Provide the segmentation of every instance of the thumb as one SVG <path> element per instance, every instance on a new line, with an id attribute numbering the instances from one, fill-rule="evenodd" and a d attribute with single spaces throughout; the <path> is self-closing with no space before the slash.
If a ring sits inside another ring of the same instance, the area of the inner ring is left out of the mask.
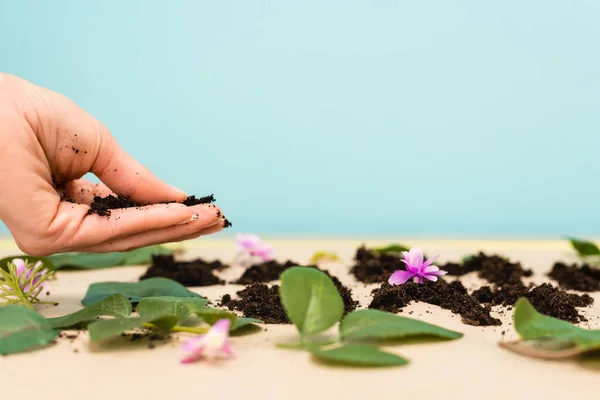
<path id="1" fill-rule="evenodd" d="M 100 146 L 96 159 L 91 168 L 91 172 L 95 174 L 100 180 L 113 191 L 140 203 L 158 203 L 166 201 L 173 201 L 182 202 L 187 196 L 185 192 L 160 180 L 146 168 L 128 154 L 101 123 L 99 131 L 101 137 Z"/>

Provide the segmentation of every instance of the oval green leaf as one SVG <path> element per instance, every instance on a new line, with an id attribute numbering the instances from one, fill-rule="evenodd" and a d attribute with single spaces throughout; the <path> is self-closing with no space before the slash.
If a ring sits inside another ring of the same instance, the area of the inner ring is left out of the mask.
<path id="1" fill-rule="evenodd" d="M 75 312 L 61 317 L 48 319 L 50 322 L 53 328 L 61 328 L 63 329 L 76 326 L 96 319 L 101 316 L 111 316 L 119 318 L 128 318 L 132 311 L 132 306 L 130 301 L 123 294 L 115 294 L 90 305 L 81 310 Z"/>
<path id="2" fill-rule="evenodd" d="M 33 310 L 21 305 L 7 305 L 0 308 L 0 354 L 9 354 L 16 353 L 47 345 L 49 343 L 53 341 L 58 334 L 58 331 L 54 330 L 48 320 Z"/>
<path id="3" fill-rule="evenodd" d="M 314 357 L 322 361 L 337 364 L 342 364 L 356 366 L 372 367 L 377 366 L 400 366 L 408 364 L 408 360 L 396 355 L 379 350 L 376 346 L 361 344 L 351 344 L 331 349 L 315 348 L 310 350 Z"/>
<path id="4" fill-rule="evenodd" d="M 186 298 L 199 298 L 199 295 L 189 290 L 184 286 L 177 282 L 166 278 L 156 277 L 137 282 L 107 282 L 95 283 L 90 286 L 85 296 L 81 301 L 84 306 L 89 305 L 115 294 L 124 294 L 131 302 L 138 303 L 142 298 L 151 297 L 168 296 Z"/>
<path id="5" fill-rule="evenodd" d="M 154 297 L 150 298 L 145 298 L 141 299 L 136 309 L 137 312 L 142 320 L 149 322 L 164 330 L 168 330 L 180 322 L 185 320 L 190 314 L 189 308 L 181 302 L 171 300 L 172 298 L 165 299 L 158 297 Z"/>
<path id="6" fill-rule="evenodd" d="M 584 257 L 591 256 L 600 255 L 600 248 L 595 244 L 591 242 L 581 240 L 574 238 L 568 238 L 572 246 L 577 252 L 580 256 Z"/>
<path id="7" fill-rule="evenodd" d="M 344 305 L 337 289 L 331 279 L 324 273 L 314 268 L 304 267 L 293 267 L 288 269 L 281 274 L 281 282 L 280 293 L 282 304 L 289 318 L 299 330 L 301 336 L 315 334 L 325 331 L 339 321 L 344 312 Z"/>
<path id="8" fill-rule="evenodd" d="M 401 253 L 406 251 L 410 251 L 410 248 L 401 244 L 393 244 L 386 246 L 377 248 L 373 248 L 370 250 L 378 254 L 399 253 Z"/>
<path id="9" fill-rule="evenodd" d="M 463 334 L 421 321 L 392 314 L 377 310 L 358 310 L 348 314 L 340 324 L 340 335 L 343 340 L 387 340 L 418 336 L 431 337 L 435 337 L 443 339 L 456 339 L 461 338 Z"/>

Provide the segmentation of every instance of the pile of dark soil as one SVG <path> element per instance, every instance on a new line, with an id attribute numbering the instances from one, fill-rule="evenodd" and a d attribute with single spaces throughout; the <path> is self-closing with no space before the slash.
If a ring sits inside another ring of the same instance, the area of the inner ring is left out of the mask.
<path id="1" fill-rule="evenodd" d="M 116 209 L 141 207 L 147 204 L 137 203 L 119 194 L 120 195 L 110 195 L 103 197 L 95 196 L 88 212 L 88 215 L 95 214 L 109 217 L 111 214 L 111 210 Z M 214 195 L 204 196 L 205 197 L 196 198 L 196 196 L 190 196 L 184 200 L 183 205 L 190 206 L 201 204 L 206 204 L 213 203 L 215 200 Z M 174 203 L 172 202 L 164 202 L 167 203 Z"/>
<path id="2" fill-rule="evenodd" d="M 373 299 L 368 307 L 372 309 L 377 309 L 394 313 L 398 312 L 412 301 L 419 301 L 439 306 L 461 316 L 464 323 L 469 325 L 480 326 L 501 325 L 501 321 L 491 316 L 489 308 L 483 307 L 479 302 L 469 295 L 465 287 L 458 281 L 448 283 L 442 280 L 435 282 L 427 282 L 423 284 L 408 282 L 402 285 L 394 286 L 384 283 L 377 289 L 373 290 Z"/>
<path id="3" fill-rule="evenodd" d="M 274 260 L 248 267 L 237 281 L 231 283 L 238 284 L 244 284 L 265 283 L 278 280 L 282 272 L 289 268 L 300 265 L 290 260 L 289 260 L 284 263 L 280 263 Z M 352 298 L 352 290 L 347 287 L 336 277 L 331 275 L 329 271 L 320 269 L 314 265 L 308 265 L 307 267 L 318 269 L 326 274 L 331 278 L 343 300 L 346 313 L 355 310 L 359 303 Z"/>
<path id="4" fill-rule="evenodd" d="M 355 257 L 355 264 L 351 269 L 351 273 L 360 281 L 366 283 L 372 283 L 387 282 L 391 274 L 400 269 L 404 269 L 405 265 L 402 261 L 403 258 L 400 254 L 390 253 L 379 254 L 366 248 L 365 246 L 361 246 L 357 251 Z"/>
<path id="5" fill-rule="evenodd" d="M 497 285 L 514 284 L 520 283 L 523 277 L 528 277 L 532 275 L 532 271 L 524 269 L 520 263 L 511 261 L 497 255 L 487 255 L 481 252 L 469 258 L 463 264 L 449 263 L 438 266 L 442 269 L 448 272 L 448 275 L 461 276 L 471 272 L 478 272 L 479 277 Z"/>
<path id="6" fill-rule="evenodd" d="M 226 307 L 232 311 L 238 311 L 245 317 L 259 319 L 268 324 L 286 324 L 290 322 L 281 303 L 278 284 L 269 288 L 265 283 L 255 283 L 237 292 L 239 299 L 232 299 L 231 295 L 225 294 L 221 300 L 220 305 Z"/>
<path id="7" fill-rule="evenodd" d="M 595 269 L 586 264 L 579 266 L 575 264 L 569 266 L 563 263 L 559 262 L 554 264 L 549 276 L 556 281 L 562 287 L 569 289 L 587 292 L 600 291 L 600 269 Z"/>
<path id="8" fill-rule="evenodd" d="M 214 271 L 223 269 L 229 267 L 219 261 L 208 262 L 201 259 L 186 262 L 176 261 L 172 255 L 155 255 L 152 264 L 147 270 L 144 275 L 140 277 L 140 280 L 156 277 L 165 277 L 176 281 L 187 287 L 217 285 L 226 283 L 223 280 L 214 275 Z"/>

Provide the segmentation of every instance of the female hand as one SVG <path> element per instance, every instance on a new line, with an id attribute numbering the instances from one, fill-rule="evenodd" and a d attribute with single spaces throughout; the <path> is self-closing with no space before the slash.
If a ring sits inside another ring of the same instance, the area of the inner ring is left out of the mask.
<path id="1" fill-rule="evenodd" d="M 124 151 L 105 127 L 70 100 L 58 94 L 11 75 L 0 73 L 0 219 L 7 225 L 20 249 L 28 255 L 43 256 L 59 252 L 76 251 L 95 252 L 124 251 L 148 245 L 185 240 L 220 231 L 224 225 L 224 218 L 218 208 L 209 204 L 187 207 L 182 204 L 156 204 L 169 201 L 181 202 L 187 197 L 185 193 L 161 181 Z M 87 213 L 94 196 L 104 196 L 116 193 L 121 194 L 139 203 L 157 205 L 113 210 L 110 217 Z M 80 178 L 89 172 L 93 173 L 105 184 L 95 184 Z"/>

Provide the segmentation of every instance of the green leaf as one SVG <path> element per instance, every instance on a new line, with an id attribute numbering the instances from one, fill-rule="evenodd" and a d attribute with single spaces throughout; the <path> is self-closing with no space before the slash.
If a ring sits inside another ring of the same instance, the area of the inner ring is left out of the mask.
<path id="1" fill-rule="evenodd" d="M 199 298 L 199 295 L 190 291 L 184 286 L 175 281 L 166 278 L 156 277 L 137 282 L 107 282 L 95 283 L 90 286 L 84 298 L 81 302 L 85 306 L 89 305 L 115 294 L 124 294 L 131 302 L 138 303 L 142 298 L 151 297 L 168 296 L 186 298 Z"/>
<path id="2" fill-rule="evenodd" d="M 344 364 L 358 366 L 399 366 L 408 364 L 407 360 L 399 356 L 379 350 L 376 346 L 361 344 L 352 344 L 330 349 L 314 348 L 309 351 L 318 359 L 324 361 L 337 364 Z"/>
<path id="3" fill-rule="evenodd" d="M 179 323 L 179 321 L 184 321 L 190 314 L 189 308 L 181 302 L 173 301 L 172 298 L 166 299 L 158 297 L 142 298 L 136 309 L 137 312 L 142 320 L 147 321 L 152 321 L 153 324 L 164 330 L 168 330 Z"/>
<path id="4" fill-rule="evenodd" d="M 9 262 L 16 258 L 21 258 L 27 262 L 35 264 L 36 262 L 41 261 L 48 270 L 55 270 L 56 268 L 49 258 L 45 257 L 36 257 L 25 255 L 14 255 L 16 256 L 5 257 L 0 260 L 0 268 L 7 270 L 8 266 L 8 262 Z"/>
<path id="5" fill-rule="evenodd" d="M 572 343 L 581 350 L 586 351 L 590 351 L 600 349 L 600 330 L 589 330 L 580 328 L 565 321 L 543 315 L 537 312 L 526 298 L 522 298 L 517 301 L 515 308 L 514 317 L 515 328 L 523 340 L 553 339 L 559 341 Z"/>
<path id="6" fill-rule="evenodd" d="M 173 254 L 173 250 L 159 245 L 136 249 L 129 252 L 91 253 L 76 253 L 78 252 L 56 254 L 49 257 L 49 260 L 54 264 L 56 269 L 99 269 L 120 266 L 142 265 L 151 263 L 153 255 Z"/>
<path id="7" fill-rule="evenodd" d="M 264 322 L 263 321 L 256 319 L 252 318 L 238 317 L 235 321 L 235 322 L 232 326 L 231 325 L 230 332 L 236 331 L 240 329 L 245 328 L 252 325 L 258 324 L 262 324 Z"/>
<path id="8" fill-rule="evenodd" d="M 344 305 L 341 297 L 336 287 L 330 278 L 324 273 L 314 268 L 304 267 L 293 267 L 284 271 L 280 277 L 281 281 L 280 294 L 282 304 L 289 318 L 296 326 L 302 336 L 319 333 L 326 330 L 339 321 L 344 312 Z"/>
<path id="9" fill-rule="evenodd" d="M 231 313 L 224 310 L 206 307 L 202 307 L 194 310 L 193 313 L 204 320 L 208 324 L 212 325 L 221 319 L 229 319 L 231 322 L 231 327 L 235 326 L 237 320 L 237 316 Z"/>
<path id="10" fill-rule="evenodd" d="M 530 357 L 550 360 L 565 359 L 580 355 L 586 352 L 577 347 L 573 342 L 557 339 L 545 338 L 543 339 L 528 340 L 510 341 L 512 342 L 504 341 L 500 342 L 499 345 L 504 348 L 515 353 Z"/>
<path id="11" fill-rule="evenodd" d="M 573 247 L 578 253 L 582 257 L 600 255 L 600 248 L 594 243 L 581 240 L 574 238 L 568 238 L 568 239 Z"/>
<path id="12" fill-rule="evenodd" d="M 112 253 L 66 253 L 56 254 L 49 257 L 54 264 L 56 269 L 99 269 L 112 267 L 122 265 L 125 258 L 123 253 L 114 252 Z"/>
<path id="13" fill-rule="evenodd" d="M 378 254 L 399 253 L 406 251 L 410 251 L 410 248 L 405 246 L 401 244 L 392 244 L 387 246 L 376 248 L 371 248 L 371 252 L 372 251 Z"/>
<path id="14" fill-rule="evenodd" d="M 377 310 L 358 310 L 348 314 L 340 324 L 340 335 L 343 340 L 362 340 L 366 339 L 379 340 L 387 340 L 418 336 L 438 337 L 444 339 L 456 339 L 461 338 L 463 334 L 424 322 L 413 319 L 400 316 Z"/>
<path id="15" fill-rule="evenodd" d="M 20 305 L 7 305 L 0 308 L 0 354 L 11 354 L 43 346 L 53 341 L 58 334 L 58 331 L 54 330 L 48 320 L 30 308 Z"/>
<path id="16" fill-rule="evenodd" d="M 128 318 L 132 311 L 132 306 L 130 301 L 122 294 L 116 294 L 105 298 L 88 306 L 83 309 L 61 317 L 49 319 L 50 322 L 53 328 L 66 328 L 71 327 L 93 320 L 101 316 L 111 316 L 119 318 Z"/>
<path id="17" fill-rule="evenodd" d="M 173 253 L 173 251 L 165 247 L 158 245 L 153 246 L 149 246 L 144 248 L 137 249 L 126 253 L 124 253 L 125 257 L 123 263 L 123 265 L 129 266 L 151 264 L 153 255 L 169 255 Z"/>

